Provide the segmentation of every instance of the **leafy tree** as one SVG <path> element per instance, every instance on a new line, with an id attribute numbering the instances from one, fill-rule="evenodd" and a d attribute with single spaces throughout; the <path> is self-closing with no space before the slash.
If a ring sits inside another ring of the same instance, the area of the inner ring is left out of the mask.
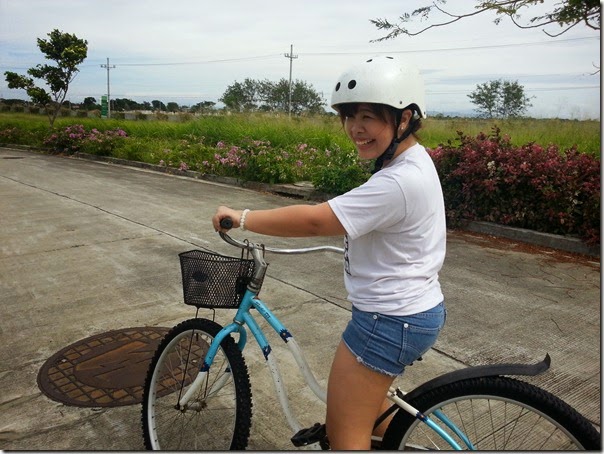
<path id="1" fill-rule="evenodd" d="M 198 103 L 191 106 L 190 111 L 193 112 L 206 112 L 211 111 L 214 107 L 216 103 L 211 101 L 203 101 Z"/>
<path id="2" fill-rule="evenodd" d="M 56 62 L 56 66 L 39 64 L 35 67 L 27 70 L 29 77 L 9 71 L 4 72 L 9 89 L 25 89 L 32 101 L 46 107 L 51 129 L 66 97 L 69 86 L 79 71 L 78 67 L 87 57 L 88 44 L 86 40 L 78 39 L 75 34 L 64 33 L 55 29 L 47 35 L 49 39 L 37 39 L 38 48 L 44 54 L 46 59 Z M 49 90 L 35 85 L 34 78 L 42 80 Z"/>
<path id="3" fill-rule="evenodd" d="M 582 23 L 593 30 L 600 30 L 600 0 L 562 0 L 554 4 L 549 12 L 526 19 L 522 18 L 520 12 L 533 6 L 543 4 L 543 0 L 476 0 L 474 11 L 461 14 L 452 13 L 439 6 L 445 4 L 447 0 L 434 0 L 427 6 L 421 7 L 410 13 L 405 13 L 399 17 L 396 23 L 392 23 L 386 19 L 377 18 L 369 21 L 379 29 L 386 31 L 386 35 L 373 41 L 381 41 L 395 38 L 400 35 L 416 36 L 432 28 L 448 25 L 466 18 L 490 11 L 495 12 L 497 16 L 493 23 L 498 24 L 506 15 L 518 28 L 541 28 L 556 24 L 563 30 L 556 33 L 551 33 L 543 29 L 546 34 L 553 37 L 559 36 L 575 26 Z M 412 32 L 406 28 L 406 24 L 419 17 L 422 20 L 428 20 L 435 11 L 442 13 L 445 18 Z"/>
<path id="4" fill-rule="evenodd" d="M 240 112 L 247 111 L 276 111 L 287 112 L 289 108 L 289 82 L 284 78 L 275 83 L 268 80 L 254 80 L 246 78 L 243 83 L 235 82 L 229 86 L 219 101 L 223 102 L 228 109 Z M 292 83 L 292 113 L 299 115 L 303 113 L 316 113 L 321 112 L 324 103 L 322 97 L 316 92 L 312 86 L 302 81 L 297 80 Z"/>
<path id="5" fill-rule="evenodd" d="M 166 105 L 162 102 L 158 100 L 153 100 L 151 103 L 152 106 L 154 110 L 166 111 L 167 110 Z"/>
<path id="6" fill-rule="evenodd" d="M 8 99 L 0 98 L 0 103 L 12 106 L 25 106 L 26 104 L 26 102 L 22 99 Z"/>
<path id="7" fill-rule="evenodd" d="M 512 118 L 521 116 L 530 105 L 530 98 L 525 95 L 523 86 L 516 81 L 512 82 L 499 79 L 487 82 L 477 85 L 476 90 L 468 96 L 477 107 L 477 111 L 480 116 L 488 118 Z"/>
<path id="8" fill-rule="evenodd" d="M 292 87 L 292 112 L 298 115 L 304 113 L 309 113 L 313 114 L 320 113 L 323 109 L 324 102 L 320 94 L 314 90 L 312 86 L 303 81 L 295 80 Z M 286 81 L 282 78 L 282 82 Z"/>
<path id="9" fill-rule="evenodd" d="M 134 109 L 137 104 L 136 102 L 126 98 L 115 98 L 111 99 L 112 107 L 112 111 L 119 112 L 127 111 Z"/>
<path id="10" fill-rule="evenodd" d="M 170 112 L 176 112 L 179 110 L 179 106 L 178 103 L 174 102 L 168 102 L 167 106 L 167 110 Z"/>
<path id="11" fill-rule="evenodd" d="M 219 101 L 223 102 L 228 109 L 240 112 L 256 110 L 258 108 L 258 104 L 260 97 L 260 82 L 247 78 L 241 83 L 235 81 L 232 85 L 228 86 L 225 92 L 219 100 Z"/>
<path id="12" fill-rule="evenodd" d="M 98 104 L 96 99 L 93 97 L 86 97 L 83 102 L 82 105 L 85 110 L 89 110 L 100 109 L 100 105 Z"/>

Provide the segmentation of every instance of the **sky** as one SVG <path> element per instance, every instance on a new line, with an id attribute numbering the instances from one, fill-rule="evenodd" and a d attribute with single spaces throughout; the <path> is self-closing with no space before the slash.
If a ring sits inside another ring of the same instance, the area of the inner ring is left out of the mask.
<path id="1" fill-rule="evenodd" d="M 349 67 L 375 55 L 393 55 L 410 60 L 419 67 L 426 84 L 427 114 L 470 114 L 476 109 L 467 96 L 480 84 L 497 79 L 516 81 L 523 86 L 532 105 L 526 114 L 538 118 L 600 119 L 600 33 L 580 24 L 558 38 L 551 38 L 540 29 L 519 29 L 506 18 L 495 26 L 495 13 L 484 13 L 444 27 L 434 28 L 414 37 L 402 36 L 383 42 L 370 42 L 384 35 L 369 20 L 384 17 L 393 22 L 404 13 L 429 4 L 431 0 L 263 0 L 0 0 L 0 72 L 9 71 L 26 74 L 27 69 L 45 61 L 35 42 L 56 28 L 88 41 L 88 58 L 79 66 L 80 72 L 70 86 L 67 99 L 79 103 L 87 96 L 99 99 L 107 93 L 107 70 L 102 67 L 109 60 L 109 89 L 111 98 L 128 98 L 139 102 L 156 100 L 191 105 L 204 101 L 217 102 L 229 85 L 246 79 L 278 81 L 289 78 L 291 62 L 292 77 L 310 84 L 326 100 L 326 110 L 338 76 Z M 443 7 L 453 13 L 472 12 L 476 0 L 448 0 Z M 0 79 L 0 98 L 28 98 L 24 91 L 9 89 L 3 75 Z M 528 19 L 538 12 L 545 11 L 560 0 L 545 0 L 545 5 L 523 10 L 522 17 Z M 415 30 L 427 24 L 416 19 L 408 27 Z M 556 24 L 545 29 L 553 34 L 561 30 Z M 291 60 L 286 54 L 298 57 Z"/>

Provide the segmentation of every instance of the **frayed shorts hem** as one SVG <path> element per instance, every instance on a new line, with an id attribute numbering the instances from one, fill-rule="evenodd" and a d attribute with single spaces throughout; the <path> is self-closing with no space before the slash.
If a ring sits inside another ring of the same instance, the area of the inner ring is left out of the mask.
<path id="1" fill-rule="evenodd" d="M 398 373 L 393 373 L 380 368 L 374 366 L 364 361 L 362 357 L 354 352 L 353 350 L 343 338 L 342 340 L 352 355 L 354 355 L 357 361 L 357 362 L 370 369 L 383 375 L 387 375 L 387 376 L 395 378 L 402 374 Z"/>

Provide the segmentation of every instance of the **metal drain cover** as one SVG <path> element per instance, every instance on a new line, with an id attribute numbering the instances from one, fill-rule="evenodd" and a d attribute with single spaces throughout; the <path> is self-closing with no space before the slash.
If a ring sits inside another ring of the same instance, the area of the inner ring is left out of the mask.
<path id="1" fill-rule="evenodd" d="M 145 377 L 150 361 L 161 340 L 169 330 L 168 328 L 148 327 L 140 327 L 110 331 L 81 340 L 61 350 L 47 360 L 39 372 L 37 380 L 39 387 L 43 393 L 52 399 L 69 405 L 85 407 L 110 407 L 137 404 L 141 403 Z"/>

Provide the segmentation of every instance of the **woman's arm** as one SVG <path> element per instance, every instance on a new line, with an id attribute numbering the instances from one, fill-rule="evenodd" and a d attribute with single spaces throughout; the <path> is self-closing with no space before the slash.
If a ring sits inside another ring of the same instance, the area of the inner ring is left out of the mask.
<path id="1" fill-rule="evenodd" d="M 267 210 L 251 210 L 247 212 L 244 224 L 246 230 L 266 235 L 288 237 L 333 236 L 340 236 L 346 233 L 327 202 L 316 205 L 293 205 L 285 207 Z M 215 231 L 227 231 L 220 227 L 220 220 L 229 216 L 233 222 L 233 228 L 239 228 L 243 210 L 234 210 L 221 205 L 212 219 Z"/>

